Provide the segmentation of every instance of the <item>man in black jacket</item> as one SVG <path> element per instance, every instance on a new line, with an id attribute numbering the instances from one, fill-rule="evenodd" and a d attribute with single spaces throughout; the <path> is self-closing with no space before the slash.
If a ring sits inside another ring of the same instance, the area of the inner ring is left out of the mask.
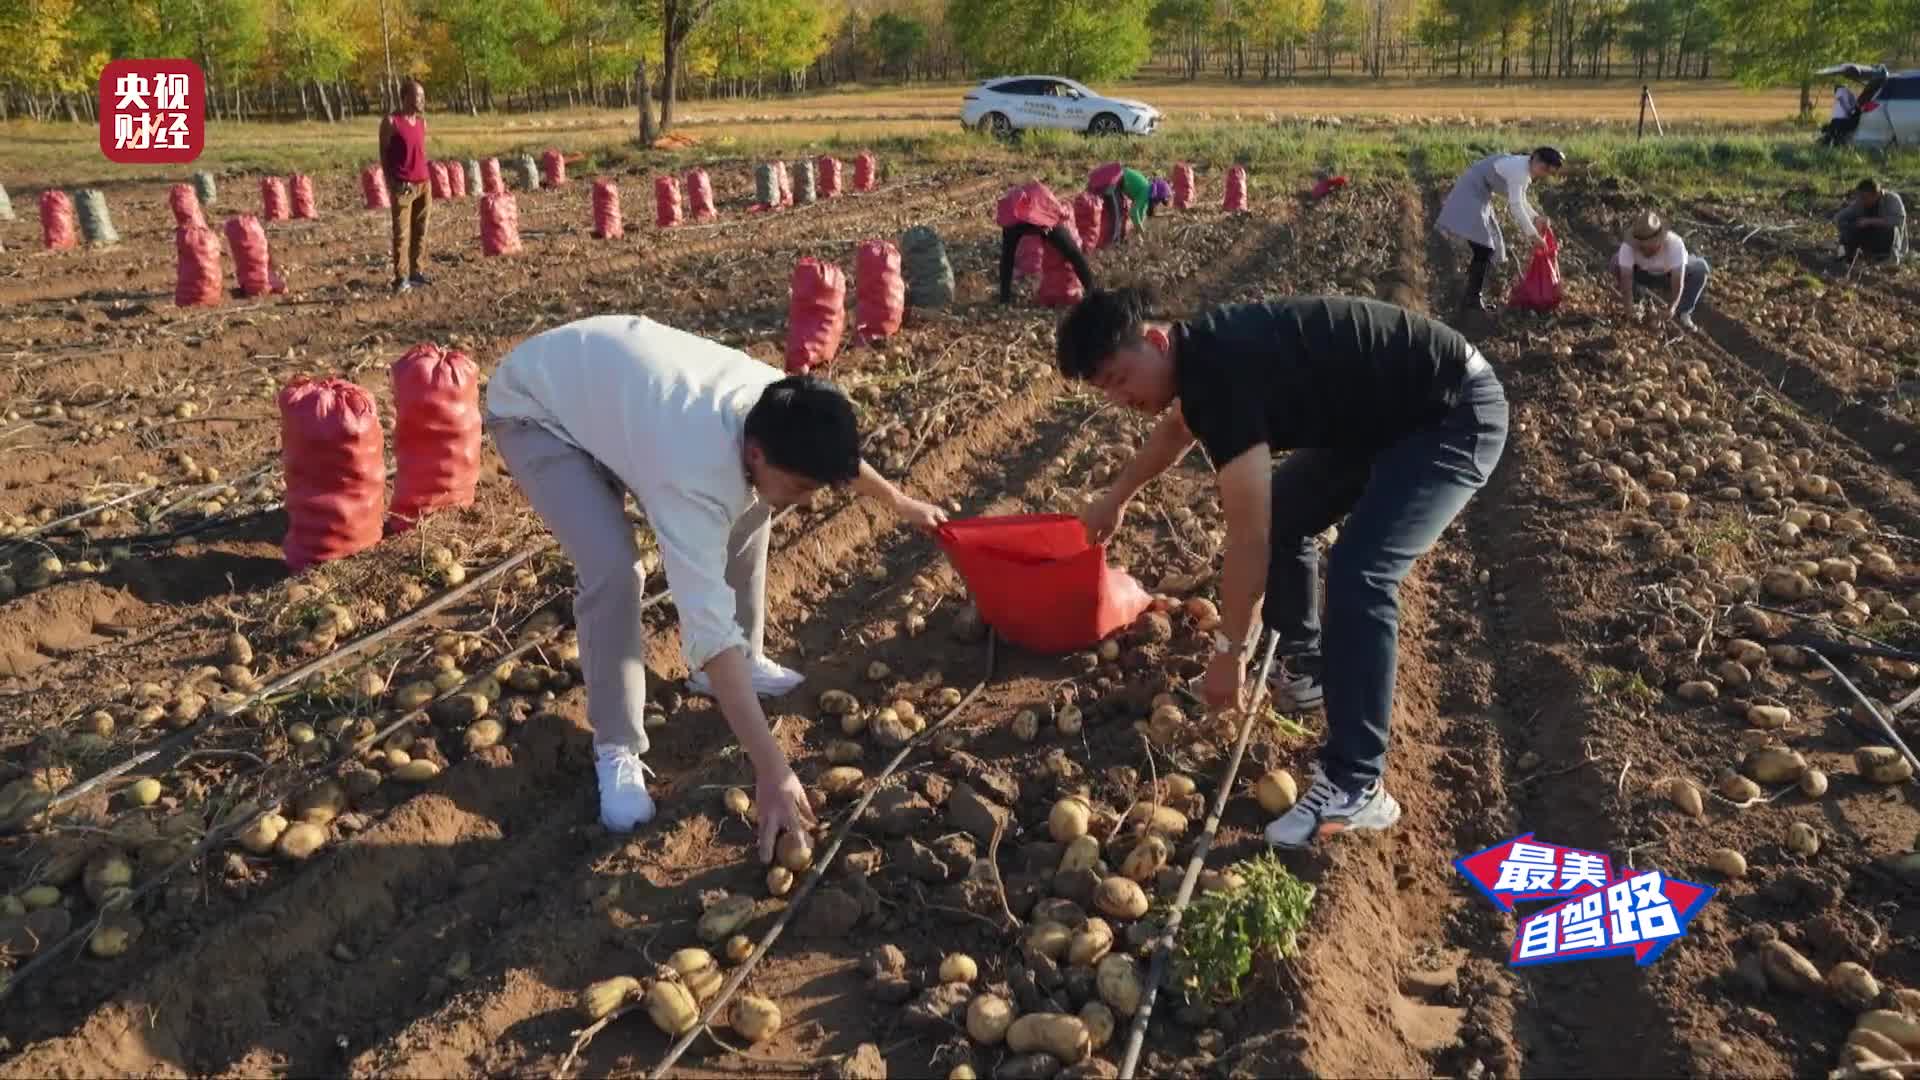
<path id="1" fill-rule="evenodd" d="M 1058 331 L 1057 360 L 1062 375 L 1094 384 L 1116 403 L 1163 419 L 1110 489 L 1081 515 L 1091 538 L 1102 541 L 1118 527 L 1133 495 L 1200 442 L 1214 466 L 1228 532 L 1219 592 L 1222 620 L 1201 693 L 1214 708 L 1241 704 L 1256 613 L 1278 634 L 1286 662 L 1273 678 L 1275 704 L 1282 710 L 1326 707 L 1329 736 L 1305 797 L 1266 829 L 1269 844 L 1296 849 L 1345 829 L 1386 829 L 1399 820 L 1400 808 L 1382 784 L 1396 671 L 1399 583 L 1492 473 L 1504 449 L 1509 411 L 1503 388 L 1485 358 L 1457 331 L 1414 312 L 1372 300 L 1306 296 L 1222 307 L 1188 321 L 1156 321 L 1145 293 L 1124 289 L 1093 292 L 1066 316 Z M 1344 516 L 1347 520 L 1329 554 L 1324 633 L 1321 622 L 1317 535 Z M 1291 450 L 1276 466 L 1272 454 Z"/>

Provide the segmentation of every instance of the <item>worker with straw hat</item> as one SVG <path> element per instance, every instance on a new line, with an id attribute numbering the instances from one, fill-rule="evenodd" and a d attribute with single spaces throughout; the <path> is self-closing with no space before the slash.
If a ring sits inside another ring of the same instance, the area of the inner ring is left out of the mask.
<path id="1" fill-rule="evenodd" d="M 1665 300 L 1665 317 L 1689 332 L 1697 330 L 1691 315 L 1702 297 L 1710 272 L 1706 259 L 1689 252 L 1684 242 L 1655 211 L 1645 211 L 1633 220 L 1611 266 L 1626 309 L 1637 318 L 1636 289 L 1658 290 Z"/>

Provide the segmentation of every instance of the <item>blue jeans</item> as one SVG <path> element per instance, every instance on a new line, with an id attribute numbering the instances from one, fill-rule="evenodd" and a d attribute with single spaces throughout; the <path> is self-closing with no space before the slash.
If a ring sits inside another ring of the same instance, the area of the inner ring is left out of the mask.
<path id="1" fill-rule="evenodd" d="M 1344 789 L 1355 791 L 1384 773 L 1397 668 L 1398 589 L 1403 578 L 1489 478 L 1501 457 L 1507 437 L 1509 410 L 1503 387 L 1490 369 L 1483 368 L 1464 379 L 1459 402 L 1436 421 L 1375 452 L 1304 448 L 1289 454 L 1273 469 L 1271 551 L 1263 623 L 1278 634 L 1282 654 L 1321 658 L 1328 737 L 1320 759 L 1327 777 Z M 1322 629 L 1319 556 L 1314 537 L 1345 515 L 1347 520 L 1329 554 L 1325 590 L 1326 614 Z"/>
<path id="2" fill-rule="evenodd" d="M 1711 269 L 1703 257 L 1690 255 L 1684 271 L 1684 277 L 1677 315 L 1691 315 L 1697 306 L 1706 286 Z M 1634 272 L 1634 284 L 1638 287 L 1656 291 L 1664 298 L 1670 294 L 1671 274 L 1654 274 L 1637 268 Z"/>

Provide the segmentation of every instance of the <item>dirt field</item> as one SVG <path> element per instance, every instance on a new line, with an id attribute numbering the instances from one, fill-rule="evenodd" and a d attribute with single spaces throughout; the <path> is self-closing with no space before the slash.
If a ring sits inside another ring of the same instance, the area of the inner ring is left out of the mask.
<path id="1" fill-rule="evenodd" d="M 600 830 L 570 629 L 570 576 L 488 447 L 477 505 L 297 579 L 281 563 L 273 393 L 294 374 L 340 372 L 391 404 L 385 367 L 418 340 L 460 346 L 489 371 L 518 338 L 586 313 L 636 310 L 778 360 L 791 264 L 807 254 L 851 264 L 858 241 L 934 223 L 961 283 L 951 310 L 915 312 L 893 342 L 845 352 L 833 369 L 862 405 L 877 467 L 960 514 L 1073 509 L 1115 471 L 1146 429 L 1050 373 L 1052 312 L 991 302 L 992 198 L 1020 169 L 899 159 L 879 192 L 749 217 L 752 161 L 714 169 L 721 223 L 663 233 L 650 227 L 650 176 L 624 174 L 630 233 L 616 242 L 588 236 L 587 180 L 520 196 L 524 255 L 481 258 L 470 203 L 440 206 L 430 291 L 388 296 L 380 230 L 345 172 L 320 176 L 325 217 L 270 228 L 289 294 L 188 313 L 173 307 L 171 225 L 161 184 L 116 193 L 119 248 L 44 255 L 30 219 L 1 225 L 0 287 L 15 345 L 0 357 L 0 520 L 17 534 L 87 511 L 8 550 L 15 595 L 0 604 L 1 782 L 25 778 L 58 793 L 55 813 L 12 821 L 0 849 L 12 965 L 0 1073 L 12 1076 L 155 1074 L 553 1075 L 573 1045 L 576 992 L 698 944 L 695 922 L 718 890 L 755 901 L 744 932 L 755 941 L 782 913 L 722 792 L 752 779 L 709 701 L 683 693 L 671 602 L 648 611 L 659 818 L 631 839 Z M 1624 323 L 1591 273 L 1611 253 L 1611 225 L 1644 194 L 1597 182 L 1542 193 L 1546 211 L 1567 225 L 1568 298 L 1560 313 L 1471 328 L 1513 399 L 1513 431 L 1500 472 L 1404 587 L 1392 786 L 1407 811 L 1399 829 L 1286 861 L 1319 889 L 1299 954 L 1226 1003 L 1161 998 L 1141 1075 L 1804 1075 L 1834 1068 L 1860 1002 L 1768 981 L 1757 950 L 1777 938 L 1819 968 L 1864 964 L 1894 1009 L 1920 981 L 1911 935 L 1913 788 L 1867 782 L 1853 750 L 1879 741 L 1826 671 L 1791 647 L 1736 666 L 1731 656 L 1801 628 L 1751 603 L 1831 616 L 1906 650 L 1920 649 L 1920 494 L 1913 278 L 1836 280 L 1811 229 L 1742 236 L 1778 207 L 1698 205 L 1687 218 L 1718 269 L 1700 337 L 1673 338 Z M 780 523 L 769 577 L 770 652 L 807 670 L 809 685 L 768 708 L 804 780 L 847 754 L 873 778 L 894 751 L 819 709 L 821 692 L 844 688 L 870 713 L 902 699 L 942 724 L 904 759 L 746 986 L 780 1005 L 786 1026 L 752 1048 L 696 1040 L 678 1075 L 815 1075 L 869 1043 L 895 1076 L 991 1075 L 1009 1055 L 971 1041 L 933 971 L 954 950 L 1023 1011 L 1080 1011 L 1093 979 L 1022 944 L 1041 904 L 1087 894 L 1048 837 L 1048 810 L 1063 790 L 1085 790 L 1116 866 L 1134 844 L 1121 816 L 1142 800 L 1186 811 L 1180 868 L 1229 747 L 1187 701 L 1188 728 L 1145 726 L 1156 696 L 1199 670 L 1207 644 L 1177 605 L 1211 592 L 1222 525 L 1199 457 L 1151 489 L 1109 555 L 1177 606 L 1168 641 L 1144 618 L 1113 658 L 1033 656 L 966 634 L 967 593 L 936 547 L 866 505 L 830 497 Z M 1446 188 L 1419 158 L 1315 205 L 1289 195 L 1305 176 L 1256 176 L 1252 215 L 1219 213 L 1220 168 L 1202 162 L 1202 208 L 1158 219 L 1143 242 L 1093 256 L 1103 281 L 1152 276 L 1174 310 L 1286 292 L 1349 292 L 1450 312 L 1464 260 L 1427 230 Z M 1465 885 L 1450 859 L 1525 831 L 1720 889 L 1686 938 L 1648 969 L 1618 958 L 1516 971 L 1505 962 L 1515 924 Z M 395 691 L 451 669 L 479 680 L 506 738 L 477 749 L 448 705 L 409 714 Z M 585 1076 L 651 1071 L 671 1041 L 637 1011 L 604 1030 L 571 1067 Z M 323 826 L 327 844 L 305 860 L 247 852 L 227 832 L 270 805 Z M 1830 778 L 1817 799 L 1787 781 L 1730 799 L 1721 772 L 1779 741 Z M 1322 720 L 1258 725 L 1239 786 L 1271 767 L 1306 775 Z M 1209 867 L 1257 854 L 1266 813 L 1235 790 Z M 1840 669 L 1883 706 L 1920 686 L 1912 662 L 1861 658 Z M 962 783 L 1009 818 L 998 845 L 950 801 Z M 110 851 L 131 863 L 134 902 L 122 909 L 95 882 Z M 884 943 L 905 951 L 904 978 L 868 980 L 862 962 Z M 1813 563 L 1803 599 L 1776 601 L 1768 572 Z M 93 923 L 131 934 L 125 953 L 103 959 L 84 946 Z M 424 784 L 400 779 L 390 749 L 442 767 Z M 1680 776 L 1707 793 L 1697 818 L 1668 801 Z M 1122 1031 L 1075 1075 L 1112 1075 Z M 1144 942 L 1152 917 L 1115 924 L 1120 952 Z M 1745 853 L 1744 878 L 1709 868 L 1717 848 Z M 450 594 L 452 602 L 384 637 L 367 637 Z M 1759 703 L 1788 709 L 1784 727 L 1748 724 Z M 1791 824 L 1812 826 L 1817 854 L 1788 848 Z M 1710 680 L 1717 704 L 1683 701 L 1680 686 Z M 240 176 L 216 210 L 258 201 Z M 1032 742 L 1012 731 L 1023 710 L 1043 719 Z M 1175 771 L 1198 783 L 1195 800 L 1170 795 Z M 143 776 L 160 779 L 158 798 L 133 806 Z M 1057 724 L 1069 704 L 1087 717 L 1073 736 Z M 851 796 L 828 802 L 829 828 L 845 822 Z M 464 568 L 455 593 L 436 548 Z"/>

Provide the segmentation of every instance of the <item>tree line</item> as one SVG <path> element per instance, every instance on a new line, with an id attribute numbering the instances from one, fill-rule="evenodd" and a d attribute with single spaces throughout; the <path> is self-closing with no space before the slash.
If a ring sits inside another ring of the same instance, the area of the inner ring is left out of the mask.
<path id="1" fill-rule="evenodd" d="M 1626 77 L 1646 79 L 1736 77 L 1753 84 L 1799 84 L 1809 108 L 1815 68 L 1841 61 L 1888 62 L 1920 56 L 1920 0 L 0 0 L 0 117 L 92 122 L 97 74 L 110 58 L 185 56 L 207 72 L 210 119 L 341 119 L 392 108 L 402 79 L 420 77 L 437 103 L 472 113 L 582 106 L 641 108 L 645 135 L 672 123 L 673 103 L 693 97 L 752 97 L 854 83 L 952 79 L 1031 71 L 1104 81 L 1149 72 L 1252 82 L 1342 75 L 1517 80 Z"/>

